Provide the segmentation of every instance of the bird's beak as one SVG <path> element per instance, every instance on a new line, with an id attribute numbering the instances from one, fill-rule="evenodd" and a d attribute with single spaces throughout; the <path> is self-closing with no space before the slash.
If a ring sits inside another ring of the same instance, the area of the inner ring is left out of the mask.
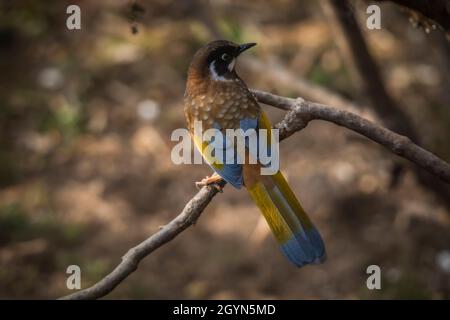
<path id="1" fill-rule="evenodd" d="M 240 55 L 243 52 L 252 47 L 256 45 L 256 43 L 248 43 L 240 45 L 239 44 L 238 50 L 238 54 L 236 55 Z"/>

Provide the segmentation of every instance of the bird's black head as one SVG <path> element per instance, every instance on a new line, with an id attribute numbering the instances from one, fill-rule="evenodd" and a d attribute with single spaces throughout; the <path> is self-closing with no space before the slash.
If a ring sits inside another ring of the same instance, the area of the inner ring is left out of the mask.
<path id="1" fill-rule="evenodd" d="M 256 45 L 256 43 L 248 43 L 239 45 L 229 41 L 222 40 L 218 40 L 209 43 L 197 51 L 191 64 L 189 74 L 193 73 L 199 76 L 204 77 L 209 76 L 211 80 L 222 81 L 233 78 L 235 76 L 234 69 L 237 57 L 244 51 Z"/>

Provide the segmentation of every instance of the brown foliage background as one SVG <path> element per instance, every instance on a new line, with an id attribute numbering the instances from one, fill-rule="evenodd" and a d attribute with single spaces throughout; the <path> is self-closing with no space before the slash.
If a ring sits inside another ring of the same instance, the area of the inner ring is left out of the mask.
<path id="1" fill-rule="evenodd" d="M 174 165 L 170 160 L 172 129 L 184 127 L 182 103 L 187 66 L 196 49 L 219 34 L 235 42 L 254 41 L 259 43 L 246 57 L 268 64 L 276 59 L 294 74 L 358 102 L 366 103 L 336 47 L 326 21 L 316 1 L 277 0 L 271 1 L 139 1 L 143 9 L 132 12 L 131 2 L 111 0 L 102 2 L 78 1 L 82 11 L 82 30 L 69 32 L 65 26 L 66 7 L 74 1 L 55 1 L 42 4 L 35 1 L 4 2 L 0 6 L 0 284 L 0 298 L 54 298 L 71 292 L 66 287 L 66 266 L 76 264 L 82 268 L 82 288 L 91 285 L 111 270 L 128 248 L 145 238 L 175 216 L 195 192 L 194 181 L 211 173 L 206 165 Z M 425 298 L 438 299 L 450 297 L 450 231 L 449 208 L 416 181 L 415 175 L 407 170 L 392 187 L 393 156 L 378 146 L 344 129 L 325 123 L 313 123 L 281 145 L 282 168 L 294 189 L 324 237 L 329 253 L 325 265 L 295 269 L 281 255 L 261 216 L 245 192 L 227 188 L 207 209 L 195 226 L 145 260 L 138 270 L 111 294 L 109 298 L 290 298 Z M 423 146 L 449 161 L 450 112 L 449 45 L 440 31 L 426 33 L 411 26 L 407 15 L 394 5 L 382 3 L 382 30 L 370 31 L 363 27 L 364 36 L 377 60 L 389 92 L 401 103 L 421 137 Z M 249 69 L 243 58 L 236 68 L 249 86 L 295 97 L 299 93 L 272 80 L 264 69 Z M 366 287 L 366 267 L 375 263 L 382 268 L 382 290 L 369 291 Z M 354 10 L 364 27 L 366 3 L 354 2 Z M 282 112 L 266 108 L 274 123 L 282 117 Z M 139 31 L 135 35 L 130 28 L 135 22 Z"/>

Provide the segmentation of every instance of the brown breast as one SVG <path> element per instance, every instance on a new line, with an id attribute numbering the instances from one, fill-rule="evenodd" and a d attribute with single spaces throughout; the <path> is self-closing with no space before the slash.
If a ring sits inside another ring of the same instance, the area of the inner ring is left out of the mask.
<path id="1" fill-rule="evenodd" d="M 237 78 L 229 81 L 209 81 L 209 85 L 202 90 L 192 90 L 193 92 L 186 91 L 184 110 L 189 130 L 193 130 L 194 120 L 202 121 L 203 130 L 213 127 L 215 121 L 224 129 L 237 129 L 240 125 L 239 120 L 246 118 L 257 118 L 260 113 L 260 107 L 252 93 L 248 89 L 241 79 Z"/>

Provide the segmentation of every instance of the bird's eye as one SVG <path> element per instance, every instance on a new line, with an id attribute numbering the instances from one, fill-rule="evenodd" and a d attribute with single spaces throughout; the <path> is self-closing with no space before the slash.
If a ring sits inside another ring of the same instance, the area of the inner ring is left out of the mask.
<path id="1" fill-rule="evenodd" d="M 226 62 L 230 61 L 231 60 L 231 56 L 229 54 L 225 53 L 221 56 L 221 59 Z"/>

